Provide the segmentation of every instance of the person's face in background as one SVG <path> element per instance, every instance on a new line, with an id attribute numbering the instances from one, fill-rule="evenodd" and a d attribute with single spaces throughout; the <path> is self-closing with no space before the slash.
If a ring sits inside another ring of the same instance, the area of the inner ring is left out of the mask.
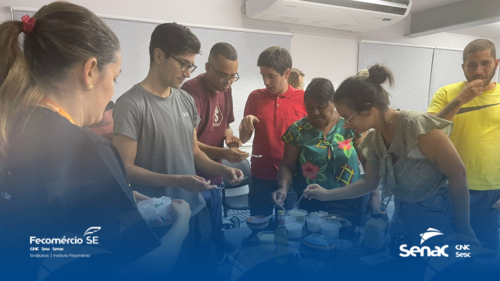
<path id="1" fill-rule="evenodd" d="M 168 57 L 165 57 L 165 53 L 161 50 L 158 47 L 155 51 L 155 59 L 154 63 L 157 64 L 159 77 L 158 78 L 164 86 L 166 88 L 170 87 L 178 89 L 187 77 L 188 79 L 191 75 L 191 69 L 194 64 L 195 60 L 195 54 L 189 53 L 182 54 L 178 55 L 172 55 Z"/>
<path id="2" fill-rule="evenodd" d="M 475 80 L 479 79 L 483 81 L 483 87 L 487 87 L 495 75 L 496 70 L 498 66 L 499 60 L 492 57 L 490 48 L 485 50 L 467 54 L 467 58 L 465 62 L 462 66 L 465 75 L 468 82 L 471 82 Z"/>
<path id="3" fill-rule="evenodd" d="M 304 85 L 303 76 L 299 75 L 299 87 L 296 89 L 303 90 L 304 90 Z"/>
<path id="4" fill-rule="evenodd" d="M 335 112 L 335 106 L 333 102 L 329 101 L 325 103 L 321 103 L 313 98 L 306 98 L 304 102 L 308 116 L 307 119 L 312 126 L 317 129 L 321 129 L 327 126 L 333 122 L 337 121 L 338 116 Z"/>
<path id="5" fill-rule="evenodd" d="M 209 60 L 205 66 L 206 73 L 204 74 L 205 78 L 211 89 L 223 92 L 228 90 L 231 86 L 237 76 L 238 68 L 238 60 L 233 61 L 226 59 L 223 55 L 219 55 L 215 58 L 209 58 Z"/>
<path id="6" fill-rule="evenodd" d="M 266 88 L 271 94 L 275 95 L 279 95 L 285 93 L 288 89 L 288 84 L 287 80 L 290 74 L 290 69 L 287 69 L 283 75 L 282 75 L 272 68 L 267 67 L 263 66 L 260 66 L 260 72 L 262 76 L 264 84 Z"/>
<path id="7" fill-rule="evenodd" d="M 102 68 L 98 75 L 97 82 L 93 86 L 92 90 L 89 92 L 84 100 L 87 102 L 85 108 L 85 116 L 84 125 L 90 125 L 101 121 L 106 107 L 110 101 L 114 93 L 114 85 L 121 72 L 121 54 L 118 52 L 116 62 L 111 63 Z"/>

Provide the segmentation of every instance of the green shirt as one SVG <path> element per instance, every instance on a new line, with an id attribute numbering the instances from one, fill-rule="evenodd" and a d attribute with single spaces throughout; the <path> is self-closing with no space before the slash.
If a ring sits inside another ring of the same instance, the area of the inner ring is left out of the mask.
<path id="1" fill-rule="evenodd" d="M 306 116 L 289 127 L 282 137 L 283 141 L 300 149 L 300 156 L 296 171 L 293 177 L 293 187 L 298 193 L 302 193 L 305 188 L 310 184 L 318 184 L 327 189 L 331 189 L 347 185 L 358 180 L 360 176 L 358 157 L 353 144 L 353 139 L 356 134 L 353 130 L 344 128 L 344 120 L 340 119 L 325 137 L 322 131 L 315 129 L 308 121 Z"/>
<path id="2" fill-rule="evenodd" d="M 447 177 L 440 172 L 428 159 L 421 154 L 418 148 L 418 137 L 423 134 L 426 134 L 437 128 L 443 130 L 443 132 L 449 136 L 452 130 L 452 122 L 433 116 L 421 112 L 401 110 L 396 128 L 395 135 L 389 149 L 386 148 L 381 133 L 375 130 L 367 134 L 365 138 L 358 147 L 360 151 L 369 164 L 379 169 L 379 175 L 382 182 L 382 198 L 386 198 L 392 194 L 399 200 L 407 202 L 419 202 L 429 198 L 435 195 L 439 188 L 446 185 Z M 392 159 L 393 154 L 398 161 Z"/>

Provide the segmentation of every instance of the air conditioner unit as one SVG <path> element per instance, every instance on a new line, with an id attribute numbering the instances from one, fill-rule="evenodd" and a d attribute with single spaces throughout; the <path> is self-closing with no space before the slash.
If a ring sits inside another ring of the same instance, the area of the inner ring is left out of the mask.
<path id="1" fill-rule="evenodd" d="M 401 20 L 409 14 L 411 6 L 411 0 L 246 0 L 246 14 L 251 18 L 264 20 L 275 21 L 337 29 L 348 30 L 355 32 L 365 32 L 391 25 Z"/>

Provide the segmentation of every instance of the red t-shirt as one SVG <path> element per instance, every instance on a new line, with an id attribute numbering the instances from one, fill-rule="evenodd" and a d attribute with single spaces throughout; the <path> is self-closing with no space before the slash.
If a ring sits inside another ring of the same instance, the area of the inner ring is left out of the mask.
<path id="1" fill-rule="evenodd" d="M 255 133 L 252 150 L 252 155 L 262 155 L 262 157 L 251 157 L 251 175 L 257 178 L 267 180 L 277 180 L 277 176 L 280 163 L 283 157 L 284 148 L 284 144 L 281 137 L 288 128 L 296 121 L 307 115 L 304 102 L 304 91 L 288 86 L 288 90 L 283 94 L 278 96 L 270 93 L 265 89 L 254 90 L 249 96 L 245 107 L 244 116 L 251 114 L 257 117 L 261 121 L 258 123 L 254 123 L 255 129 Z"/>
<path id="2" fill-rule="evenodd" d="M 197 128 L 197 137 L 198 141 L 207 145 L 217 147 L 224 147 L 225 131 L 228 125 L 234 121 L 232 97 L 232 90 L 230 87 L 226 92 L 212 91 L 201 75 L 185 82 L 181 88 L 191 95 L 194 99 L 201 120 Z M 222 184 L 222 176 L 212 176 L 197 172 L 198 175 L 203 177 L 207 180 L 211 180 L 211 184 Z M 211 159 L 217 162 L 222 163 L 222 159 Z"/>

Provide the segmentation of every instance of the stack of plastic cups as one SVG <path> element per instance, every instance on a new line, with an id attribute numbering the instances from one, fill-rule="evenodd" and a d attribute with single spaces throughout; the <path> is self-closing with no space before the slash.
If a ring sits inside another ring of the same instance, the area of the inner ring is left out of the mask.
<path id="1" fill-rule="evenodd" d="M 302 234 L 303 224 L 299 222 L 295 216 L 287 216 L 285 219 L 285 226 L 288 231 L 289 237 L 289 238 L 293 239 L 297 239 L 302 237 Z"/>
<path id="2" fill-rule="evenodd" d="M 311 232 L 319 232 L 321 229 L 321 224 L 324 220 L 325 219 L 318 214 L 319 213 L 314 212 L 312 214 L 311 212 L 307 218 L 306 217 L 307 230 Z"/>

